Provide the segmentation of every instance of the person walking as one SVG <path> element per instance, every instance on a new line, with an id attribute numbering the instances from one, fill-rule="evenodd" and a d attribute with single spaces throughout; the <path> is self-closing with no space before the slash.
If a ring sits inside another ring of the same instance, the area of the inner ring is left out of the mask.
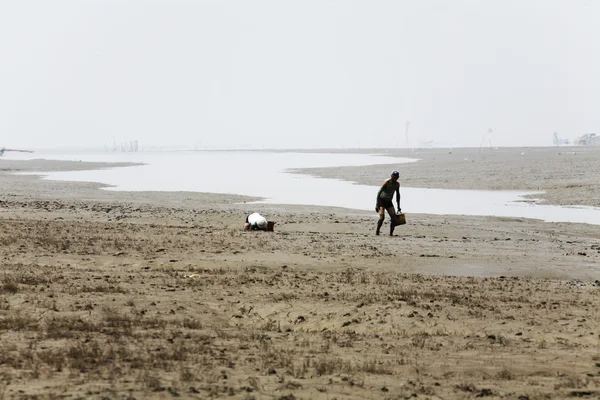
<path id="1" fill-rule="evenodd" d="M 384 222 L 385 216 L 385 211 L 387 211 L 391 219 L 390 228 L 390 236 L 393 236 L 394 229 L 396 225 L 396 212 L 392 201 L 395 193 L 396 197 L 398 212 L 401 212 L 400 203 L 400 190 L 399 192 L 400 185 L 398 181 L 399 177 L 399 172 L 395 170 L 391 172 L 391 177 L 384 182 L 377 194 L 376 210 L 379 214 L 379 219 L 377 223 L 376 235 L 380 235 L 380 230 Z"/>

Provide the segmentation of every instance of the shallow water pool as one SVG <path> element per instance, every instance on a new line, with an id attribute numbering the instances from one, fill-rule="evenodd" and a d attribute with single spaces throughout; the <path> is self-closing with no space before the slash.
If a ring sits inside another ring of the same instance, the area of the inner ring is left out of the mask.
<path id="1" fill-rule="evenodd" d="M 144 163 L 146 165 L 86 171 L 72 171 L 44 173 L 44 179 L 54 180 L 96 182 L 112 186 L 106 190 L 131 191 L 183 191 L 236 194 L 265 198 L 257 203 L 332 206 L 352 209 L 374 211 L 375 202 L 378 186 L 358 185 L 347 181 L 318 178 L 307 175 L 288 173 L 288 169 L 385 164 L 395 164 L 417 161 L 411 159 L 363 154 L 287 153 L 235 151 L 165 151 L 161 152 L 112 153 L 103 152 L 93 153 L 18 154 L 15 158 L 26 159 L 38 158 L 103 162 L 129 162 Z M 569 207 L 541 205 L 521 197 L 536 192 L 518 191 L 495 191 L 401 188 L 401 205 L 404 212 L 446 215 L 465 215 L 534 218 L 550 222 L 571 222 L 600 224 L 600 209 L 589 207 Z M 382 176 L 387 176 L 389 167 L 382 167 Z"/>

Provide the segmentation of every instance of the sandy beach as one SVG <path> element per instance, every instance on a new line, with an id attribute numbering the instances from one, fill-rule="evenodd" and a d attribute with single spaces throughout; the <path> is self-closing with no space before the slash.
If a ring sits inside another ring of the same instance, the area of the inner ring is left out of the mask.
<path id="1" fill-rule="evenodd" d="M 328 207 L 243 204 L 252 198 L 197 193 L 113 192 L 93 183 L 51 182 L 17 172 L 93 169 L 106 165 L 45 160 L 15 161 L 0 158 L 0 237 L 2 264 L 0 291 L 0 399 L 169 399 L 173 398 L 292 399 L 442 399 L 487 398 L 520 399 L 599 398 L 600 389 L 600 225 L 547 222 L 529 219 L 407 214 L 408 224 L 396 228 L 396 237 L 374 236 L 377 213 Z M 546 204 L 600 206 L 600 148 L 542 148 L 375 150 L 381 154 L 420 158 L 417 163 L 302 170 L 296 172 L 378 186 L 392 167 L 400 170 L 402 186 L 428 188 L 537 190 Z M 244 216 L 256 210 L 276 222 L 275 232 L 242 232 Z"/>

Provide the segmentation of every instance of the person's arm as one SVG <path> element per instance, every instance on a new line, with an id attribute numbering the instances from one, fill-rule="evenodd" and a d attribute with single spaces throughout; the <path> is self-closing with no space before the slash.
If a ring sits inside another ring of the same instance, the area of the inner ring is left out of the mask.
<path id="1" fill-rule="evenodd" d="M 400 185 L 398 182 L 398 185 L 396 189 L 396 194 L 397 204 L 398 212 L 401 212 L 400 203 L 400 194 L 399 187 L 400 189 Z"/>
<path id="2" fill-rule="evenodd" d="M 379 190 L 377 194 L 376 201 L 376 210 L 378 213 L 379 209 L 379 202 L 380 196 L 383 190 L 384 190 L 385 184 L 387 182 L 384 182 L 384 183 Z"/>

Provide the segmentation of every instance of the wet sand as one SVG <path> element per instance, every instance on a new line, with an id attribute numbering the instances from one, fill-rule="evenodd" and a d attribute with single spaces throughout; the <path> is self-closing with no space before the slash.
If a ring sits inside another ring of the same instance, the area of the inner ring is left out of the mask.
<path id="1" fill-rule="evenodd" d="M 600 396 L 600 226 L 549 222 L 514 218 L 419 215 L 407 214 L 408 224 L 396 228 L 396 237 L 374 236 L 377 213 L 335 208 L 243 204 L 245 197 L 190 193 L 127 193 L 100 190 L 97 184 L 45 181 L 8 172 L 99 167 L 84 163 L 0 160 L 2 265 L 0 293 L 0 394 L 7 398 L 258 398 L 295 399 L 372 398 L 555 398 Z M 591 171 L 598 171 L 600 149 L 535 149 L 500 149 L 483 153 L 472 149 L 430 149 L 414 151 L 423 160 L 413 164 L 311 170 L 301 172 L 377 185 L 393 167 L 400 170 L 403 186 L 444 188 L 547 190 L 546 202 L 598 206 L 599 181 Z M 241 231 L 244 215 L 256 210 L 277 222 L 274 233 Z"/>

